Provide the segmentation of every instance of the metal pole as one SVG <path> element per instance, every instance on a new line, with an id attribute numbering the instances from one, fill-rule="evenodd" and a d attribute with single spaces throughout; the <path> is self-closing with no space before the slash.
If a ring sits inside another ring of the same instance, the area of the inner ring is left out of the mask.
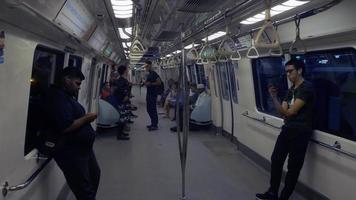
<path id="1" fill-rule="evenodd" d="M 180 86 L 179 91 L 179 98 L 183 97 L 181 98 L 183 99 L 178 99 L 177 106 L 177 110 L 178 120 L 177 127 L 178 139 L 180 158 L 181 163 L 182 181 L 182 194 L 180 198 L 182 200 L 187 200 L 185 187 L 186 185 L 186 179 L 185 175 L 186 167 L 186 162 L 188 142 L 189 126 L 189 105 L 188 92 L 186 71 L 185 64 L 185 52 L 183 42 L 181 43 L 182 47 L 182 59 L 180 68 L 179 73 Z M 183 100 L 182 104 L 183 104 L 183 125 L 182 129 L 183 131 L 181 134 L 180 127 L 180 112 L 181 112 L 179 108 L 180 104 L 179 100 Z M 181 34 L 181 38 L 183 39 L 184 35 L 183 31 Z"/>

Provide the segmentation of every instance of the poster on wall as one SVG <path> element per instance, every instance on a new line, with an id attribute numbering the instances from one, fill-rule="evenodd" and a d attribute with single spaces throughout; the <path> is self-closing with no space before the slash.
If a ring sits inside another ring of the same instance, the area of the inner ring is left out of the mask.
<path id="1" fill-rule="evenodd" d="M 5 40 L 5 31 L 0 31 L 0 64 L 3 64 L 5 60 L 4 57 Z"/>

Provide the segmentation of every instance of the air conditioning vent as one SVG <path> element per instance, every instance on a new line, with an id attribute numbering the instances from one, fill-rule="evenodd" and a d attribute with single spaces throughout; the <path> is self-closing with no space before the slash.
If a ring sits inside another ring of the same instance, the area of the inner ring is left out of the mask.
<path id="1" fill-rule="evenodd" d="M 218 10 L 219 6 L 217 5 L 221 4 L 221 1 L 213 0 L 185 0 L 185 1 L 182 5 L 178 10 L 179 11 L 186 12 L 199 13 L 210 12 Z"/>

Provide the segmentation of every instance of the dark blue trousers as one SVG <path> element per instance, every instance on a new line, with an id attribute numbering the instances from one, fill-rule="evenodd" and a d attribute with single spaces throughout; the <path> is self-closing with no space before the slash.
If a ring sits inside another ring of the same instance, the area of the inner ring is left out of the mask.
<path id="1" fill-rule="evenodd" d="M 58 154 L 54 156 L 54 158 L 57 164 L 62 171 L 66 179 L 68 185 L 78 200 L 95 200 L 96 194 L 98 189 L 100 177 L 100 169 L 93 151 L 91 151 L 88 153 L 82 153 L 72 151 L 72 152 Z"/>
<path id="2" fill-rule="evenodd" d="M 289 154 L 287 172 L 285 179 L 285 185 L 282 191 L 279 200 L 287 200 L 291 195 L 297 183 L 299 175 L 303 165 L 306 152 L 309 141 L 312 131 L 311 129 L 294 129 L 283 126 L 280 134 L 277 139 L 272 155 L 271 160 L 271 168 L 270 191 L 276 194 L 278 194 L 280 184 L 283 170 L 283 166 L 287 156 Z"/>
<path id="3" fill-rule="evenodd" d="M 157 106 L 157 95 L 147 95 L 146 98 L 146 103 L 147 111 L 149 115 L 151 120 L 151 124 L 152 126 L 156 126 L 158 125 L 158 121 Z"/>

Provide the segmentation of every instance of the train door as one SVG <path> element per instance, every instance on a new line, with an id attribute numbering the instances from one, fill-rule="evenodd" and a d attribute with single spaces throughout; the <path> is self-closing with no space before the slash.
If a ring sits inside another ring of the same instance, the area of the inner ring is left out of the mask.
<path id="1" fill-rule="evenodd" d="M 229 61 L 231 62 L 229 62 L 226 63 L 226 67 L 228 76 L 229 88 L 230 101 L 231 113 L 230 112 L 231 120 L 231 138 L 232 140 L 235 135 L 236 137 L 236 132 L 238 124 L 237 125 L 238 108 L 238 93 L 239 87 L 237 78 L 236 74 L 238 66 L 238 63 Z"/>
<path id="2" fill-rule="evenodd" d="M 31 78 L 30 83 L 30 94 L 29 99 L 27 121 L 26 130 L 25 145 L 24 154 L 26 155 L 39 145 L 39 130 L 41 125 L 41 121 L 40 100 L 45 91 L 53 84 L 58 80 L 58 75 L 60 71 L 64 65 L 64 52 L 63 52 L 45 47 L 39 46 L 35 49 Z"/>
<path id="3" fill-rule="evenodd" d="M 217 64 L 216 62 L 216 67 L 218 75 L 219 88 L 221 89 L 220 95 L 221 113 L 222 117 L 221 119 L 221 123 L 223 130 L 228 131 L 226 132 L 231 133 L 232 129 L 232 123 L 231 112 L 233 109 L 233 105 L 231 101 L 230 86 L 230 79 L 229 74 L 228 63 L 226 62 L 218 62 Z"/>

